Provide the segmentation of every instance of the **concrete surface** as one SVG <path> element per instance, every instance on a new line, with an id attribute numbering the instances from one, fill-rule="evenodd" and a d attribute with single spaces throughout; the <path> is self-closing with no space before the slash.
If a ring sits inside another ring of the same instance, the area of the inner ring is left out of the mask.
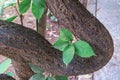
<path id="1" fill-rule="evenodd" d="M 106 27 L 109 31 L 112 36 L 112 37 L 114 41 L 114 54 L 112 58 L 108 64 L 104 67 L 98 71 L 94 73 L 94 80 L 120 80 L 120 0 L 98 0 L 98 6 L 97 17 Z M 95 1 L 97 0 L 89 0 L 88 6 L 87 6 L 89 11 L 94 14 L 95 12 Z"/>

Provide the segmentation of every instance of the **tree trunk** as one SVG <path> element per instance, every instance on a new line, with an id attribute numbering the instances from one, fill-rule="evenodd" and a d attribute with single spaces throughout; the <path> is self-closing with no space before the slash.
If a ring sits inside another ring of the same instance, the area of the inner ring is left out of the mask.
<path id="1" fill-rule="evenodd" d="M 64 26 L 72 31 L 76 37 L 82 40 L 84 40 L 90 43 L 94 50 L 96 55 L 98 55 L 96 57 L 84 58 L 78 57 L 76 54 L 75 56 L 71 63 L 66 67 L 62 60 L 61 56 L 62 54 L 61 52 L 51 47 L 51 44 L 40 35 L 36 32 L 30 29 L 23 27 L 23 26 L 12 23 L 9 23 L 4 21 L 0 21 L 0 54 L 8 57 L 16 61 L 19 60 L 23 59 L 26 63 L 32 63 L 41 68 L 45 71 L 49 72 L 56 75 L 65 75 L 69 76 L 92 73 L 93 72 L 99 69 L 105 65 L 110 59 L 112 57 L 113 51 L 113 42 L 109 33 L 106 29 L 93 15 L 88 12 L 78 0 L 46 0 L 47 4 L 48 7 Z M 19 62 L 21 64 L 22 64 L 20 60 Z"/>
<path id="2" fill-rule="evenodd" d="M 100 21 L 98 20 L 77 0 L 46 0 L 47 4 L 47 5 L 51 11 L 58 19 L 61 24 L 65 26 L 63 27 L 70 29 L 75 36 L 82 40 L 84 40 L 90 43 L 94 50 L 97 56 L 98 57 L 94 57 L 87 59 L 79 59 L 82 63 L 79 64 L 84 65 L 86 65 L 82 69 L 79 74 L 90 73 L 99 69 L 105 65 L 110 59 L 112 57 L 113 51 L 113 42 L 111 37 L 109 33 L 102 23 L 98 22 Z"/>

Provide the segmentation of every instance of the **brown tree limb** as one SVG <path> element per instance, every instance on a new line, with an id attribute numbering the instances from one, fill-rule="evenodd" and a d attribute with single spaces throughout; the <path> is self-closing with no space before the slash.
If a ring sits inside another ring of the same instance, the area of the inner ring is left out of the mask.
<path id="1" fill-rule="evenodd" d="M 75 55 L 74 59 L 72 61 L 68 66 L 66 69 L 66 67 L 62 60 L 61 56 L 62 54 L 61 52 L 51 47 L 51 44 L 36 32 L 30 29 L 23 27 L 23 26 L 12 23 L 9 23 L 4 21 L 0 21 L 0 54 L 8 57 L 11 58 L 16 61 L 16 60 L 20 58 L 21 61 L 21 58 L 28 63 L 32 63 L 38 66 L 43 69 L 43 70 L 51 73 L 57 75 L 66 75 L 70 76 L 71 75 L 75 75 L 91 73 L 99 69 L 105 65 L 110 59 L 112 57 L 113 51 L 113 42 L 109 33 L 103 25 L 92 15 L 84 8 L 82 4 L 80 4 L 78 0 L 46 0 L 48 6 L 53 13 L 65 27 L 71 30 L 77 37 L 90 43 L 94 50 L 97 56 L 85 59 L 77 56 Z M 50 4 L 55 4 L 53 5 Z"/>
<path id="2" fill-rule="evenodd" d="M 51 10 L 54 15 L 58 18 L 59 22 L 65 26 L 63 27 L 70 29 L 79 39 L 84 40 L 90 43 L 94 49 L 94 50 L 97 55 L 97 57 L 90 59 L 85 59 L 84 63 L 85 62 L 91 63 L 92 64 L 88 66 L 86 70 L 83 69 L 82 71 L 87 73 L 88 71 L 88 73 L 92 71 L 97 70 L 104 66 L 109 60 L 112 56 L 113 52 L 113 42 L 111 37 L 108 31 L 101 22 L 98 22 L 100 21 L 90 13 L 78 0 L 46 0 L 48 8 Z M 94 69 L 91 69 L 90 71 L 91 66 L 94 66 Z M 80 64 L 83 65 L 87 65 L 87 63 L 85 64 Z M 54 5 L 51 5 L 52 4 Z"/>

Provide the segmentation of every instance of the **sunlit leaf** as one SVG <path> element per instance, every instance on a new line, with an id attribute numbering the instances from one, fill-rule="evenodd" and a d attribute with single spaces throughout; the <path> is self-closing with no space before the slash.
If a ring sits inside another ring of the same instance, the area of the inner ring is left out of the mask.
<path id="1" fill-rule="evenodd" d="M 57 80 L 53 77 L 49 77 L 45 80 Z"/>
<path id="2" fill-rule="evenodd" d="M 3 15 L 4 7 L 2 6 L 0 6 L 0 17 Z"/>
<path id="3" fill-rule="evenodd" d="M 0 74 L 4 73 L 10 66 L 11 64 L 11 59 L 7 58 L 9 59 L 7 59 L 0 64 Z"/>
<path id="4" fill-rule="evenodd" d="M 69 41 L 64 41 L 60 39 L 59 39 L 54 43 L 53 47 L 61 51 L 65 51 L 64 50 L 66 47 L 67 46 L 69 45 Z"/>
<path id="5" fill-rule="evenodd" d="M 68 80 L 68 77 L 66 76 L 55 76 L 55 79 L 58 80 Z"/>
<path id="6" fill-rule="evenodd" d="M 13 16 L 11 17 L 6 19 L 6 21 L 11 22 L 18 16 Z"/>
<path id="7" fill-rule="evenodd" d="M 82 40 L 78 41 L 74 43 L 75 49 L 78 55 L 84 58 L 88 58 L 92 56 L 96 56 L 92 48 L 86 41 L 80 41 Z"/>
<path id="8" fill-rule="evenodd" d="M 29 63 L 30 68 L 31 68 L 34 73 L 43 73 L 43 70 L 31 63 Z"/>
<path id="9" fill-rule="evenodd" d="M 33 0 L 32 5 L 32 12 L 36 19 L 40 19 L 42 16 L 44 12 L 45 8 L 45 0 Z"/>
<path id="10" fill-rule="evenodd" d="M 64 40 L 65 41 L 72 41 L 73 39 L 72 33 L 68 30 L 64 28 L 61 28 L 60 33 L 60 39 Z"/>
<path id="11" fill-rule="evenodd" d="M 31 0 L 22 0 L 22 1 L 19 5 L 19 11 L 22 15 L 24 13 L 30 8 Z"/>
<path id="12" fill-rule="evenodd" d="M 29 80 L 46 80 L 44 75 L 40 74 L 36 74 L 32 76 Z"/>
<path id="13" fill-rule="evenodd" d="M 12 72 L 7 72 L 4 74 L 8 74 L 6 75 L 13 77 L 14 75 L 14 73 Z"/>
<path id="14" fill-rule="evenodd" d="M 67 46 L 63 52 L 62 58 L 64 63 L 67 65 L 71 62 L 74 56 L 75 50 L 74 46 L 72 45 L 68 45 L 70 46 Z"/>

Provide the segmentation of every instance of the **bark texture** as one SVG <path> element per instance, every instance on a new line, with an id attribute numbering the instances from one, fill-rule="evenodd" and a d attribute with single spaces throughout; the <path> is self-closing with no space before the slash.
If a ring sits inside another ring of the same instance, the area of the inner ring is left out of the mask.
<path id="1" fill-rule="evenodd" d="M 113 45 L 113 41 L 108 31 L 101 22 L 97 19 L 77 0 L 46 0 L 47 4 L 47 5 L 52 12 L 58 19 L 64 27 L 69 29 L 73 32 L 75 36 L 82 40 L 84 40 L 90 43 L 94 49 L 95 53 L 96 53 L 97 57 L 93 57 L 88 59 L 85 59 L 79 58 L 79 61 L 83 62 L 78 64 L 80 64 L 80 67 L 78 68 L 82 67 L 80 72 L 78 73 L 81 74 L 90 73 L 95 71 L 99 69 L 105 65 L 109 61 L 112 56 L 114 48 Z M 78 72 L 77 70 L 76 72 Z M 51 5 L 52 4 L 54 5 Z"/>
<path id="2" fill-rule="evenodd" d="M 112 56 L 113 52 L 113 42 L 111 37 L 109 33 L 106 29 L 103 24 L 98 21 L 92 14 L 90 14 L 78 0 L 46 0 L 47 4 L 48 7 L 64 26 L 72 31 L 76 37 L 82 40 L 84 40 L 90 43 L 94 50 L 97 56 L 95 57 L 87 58 L 87 59 L 79 57 L 76 54 L 75 56 L 71 63 L 69 64 L 67 68 L 66 67 L 62 60 L 62 56 L 61 58 L 62 53 L 59 51 L 53 48 L 49 42 L 39 34 L 35 31 L 24 27 L 20 25 L 3 21 L 0 21 L 0 54 L 10 58 L 14 60 L 14 61 L 18 61 L 19 63 L 25 65 L 21 62 L 22 60 L 26 62 L 26 64 L 31 63 L 32 63 L 41 68 L 45 71 L 49 72 L 56 75 L 65 75 L 69 76 L 92 73 L 93 72 L 103 67 L 109 61 Z M 28 80 L 26 79 L 20 79 L 23 80 Z M 30 77 L 31 75 L 30 73 L 30 75 L 28 74 Z M 28 72 L 29 73 L 29 69 Z"/>

